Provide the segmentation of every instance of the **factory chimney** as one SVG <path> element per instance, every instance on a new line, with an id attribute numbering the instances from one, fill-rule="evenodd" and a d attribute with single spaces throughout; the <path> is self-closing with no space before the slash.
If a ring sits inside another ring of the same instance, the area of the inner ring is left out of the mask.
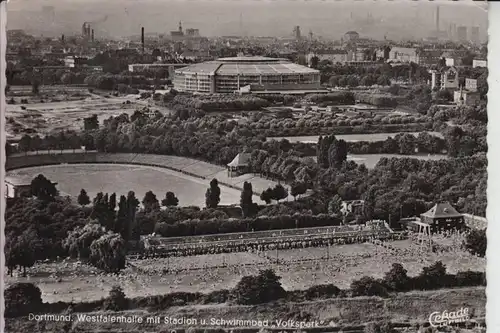
<path id="1" fill-rule="evenodd" d="M 91 41 L 94 42 L 94 29 L 92 29 L 91 32 Z"/>
<path id="2" fill-rule="evenodd" d="M 440 8 L 441 7 L 437 6 L 436 11 L 436 18 L 435 16 L 436 23 L 435 21 L 436 28 L 436 32 L 439 32 L 440 30 L 439 24 L 440 18 Z"/>
<path id="3" fill-rule="evenodd" d="M 143 26 L 141 29 L 141 40 L 142 52 L 144 55 L 145 45 L 145 40 L 144 33 L 145 35 L 144 28 Z"/>

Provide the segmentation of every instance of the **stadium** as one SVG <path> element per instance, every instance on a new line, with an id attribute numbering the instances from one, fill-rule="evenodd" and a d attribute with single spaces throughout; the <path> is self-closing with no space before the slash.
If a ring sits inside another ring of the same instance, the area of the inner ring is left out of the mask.
<path id="1" fill-rule="evenodd" d="M 175 70 L 174 86 L 176 90 L 183 92 L 202 93 L 265 92 L 280 92 L 303 93 L 321 90 L 320 81 L 320 74 L 318 70 L 313 69 L 293 63 L 286 59 L 253 56 L 251 57 L 243 57 L 221 58 L 217 60 L 195 64 Z"/>

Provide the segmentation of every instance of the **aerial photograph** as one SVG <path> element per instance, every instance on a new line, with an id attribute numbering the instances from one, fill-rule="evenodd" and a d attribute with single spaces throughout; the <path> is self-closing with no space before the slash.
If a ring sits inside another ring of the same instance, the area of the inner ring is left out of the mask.
<path id="1" fill-rule="evenodd" d="M 486 3 L 435 1 L 141 0 L 13 0 L 7 4 L 5 147 L 5 331 L 11 333 L 111 333 L 116 332 L 167 333 L 486 333 L 486 271 L 488 14 Z"/>

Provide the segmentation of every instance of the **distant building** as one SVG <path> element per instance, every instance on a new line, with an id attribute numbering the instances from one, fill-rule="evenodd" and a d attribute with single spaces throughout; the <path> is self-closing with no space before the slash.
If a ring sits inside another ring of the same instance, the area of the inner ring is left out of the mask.
<path id="1" fill-rule="evenodd" d="M 441 90 L 446 89 L 459 89 L 459 79 L 458 70 L 454 67 L 449 67 L 441 70 L 430 70 L 431 76 L 431 89 L 437 88 Z"/>
<path id="2" fill-rule="evenodd" d="M 412 62 L 418 64 L 420 63 L 420 59 L 418 50 L 415 48 L 396 47 L 392 47 L 389 53 L 389 60 L 395 60 L 401 62 L 408 63 Z"/>
<path id="3" fill-rule="evenodd" d="M 21 177 L 7 176 L 5 178 L 5 198 L 16 198 L 30 196 L 31 194 L 31 183 L 32 179 L 25 178 Z"/>
<path id="4" fill-rule="evenodd" d="M 186 36 L 189 37 L 198 37 L 200 36 L 199 29 L 189 28 L 187 29 L 186 30 Z"/>
<path id="5" fill-rule="evenodd" d="M 182 28 L 182 24 L 183 23 L 179 22 L 179 26 L 177 31 L 171 31 L 170 34 L 171 38 L 175 40 L 182 39 L 184 38 L 184 33 Z"/>
<path id="6" fill-rule="evenodd" d="M 349 31 L 345 33 L 343 37 L 343 41 L 346 42 L 354 41 L 358 41 L 360 36 L 359 33 L 358 33 L 354 31 Z"/>
<path id="7" fill-rule="evenodd" d="M 67 56 L 64 60 L 65 66 L 71 68 L 81 67 L 82 66 L 87 65 L 88 61 L 88 58 L 83 57 Z"/>
<path id="8" fill-rule="evenodd" d="M 175 74 L 174 85 L 176 90 L 186 92 L 213 93 L 231 93 L 238 92 L 242 87 L 250 86 L 251 91 L 257 90 L 270 92 L 289 91 L 316 91 L 321 88 L 319 71 L 293 63 L 286 59 L 252 56 L 244 57 L 221 58 L 217 60 L 189 65 L 181 69 L 176 69 Z"/>
<path id="9" fill-rule="evenodd" d="M 473 68 L 482 67 L 486 68 L 487 66 L 487 60 L 478 59 L 474 59 L 473 62 Z"/>
<path id="10" fill-rule="evenodd" d="M 430 49 L 424 49 L 418 56 L 418 64 L 421 65 L 434 65 L 438 63 L 441 58 L 442 54 L 440 50 Z"/>
<path id="11" fill-rule="evenodd" d="M 309 53 L 307 56 L 307 62 L 310 67 L 313 57 L 317 57 L 319 61 L 327 60 L 328 61 L 332 62 L 332 64 L 341 63 L 343 63 L 347 61 L 347 51 L 343 50 L 321 50 L 323 51 L 318 51 Z"/>
<path id="12" fill-rule="evenodd" d="M 343 201 L 342 204 L 341 209 L 341 213 L 346 216 L 347 215 L 351 215 L 360 216 L 364 214 L 364 204 L 365 204 L 364 200 L 353 200 L 351 201 Z"/>
<path id="13" fill-rule="evenodd" d="M 475 44 L 479 44 L 480 42 L 480 38 L 479 27 L 475 26 L 473 27 L 471 27 L 470 34 L 470 41 Z"/>
<path id="14" fill-rule="evenodd" d="M 469 91 L 461 89 L 462 90 L 455 91 L 454 94 L 454 103 L 461 106 L 461 105 L 472 106 L 477 105 L 480 101 L 480 95 L 478 92 L 474 91 Z"/>
<path id="15" fill-rule="evenodd" d="M 465 89 L 472 92 L 476 92 L 477 90 L 477 79 L 467 78 L 466 77 L 465 84 Z"/>
<path id="16" fill-rule="evenodd" d="M 239 153 L 228 165 L 227 163 L 228 176 L 233 178 L 233 174 L 237 176 L 245 173 L 248 172 L 249 164 L 251 155 L 247 153 Z"/>
<path id="17" fill-rule="evenodd" d="M 467 27 L 463 26 L 459 26 L 456 31 L 457 33 L 457 37 L 459 42 L 466 42 L 467 40 Z"/>
<path id="18" fill-rule="evenodd" d="M 461 229 L 464 225 L 464 216 L 456 211 L 449 203 L 439 203 L 425 213 L 421 214 L 421 222 L 431 226 L 431 231 L 457 229 Z"/>

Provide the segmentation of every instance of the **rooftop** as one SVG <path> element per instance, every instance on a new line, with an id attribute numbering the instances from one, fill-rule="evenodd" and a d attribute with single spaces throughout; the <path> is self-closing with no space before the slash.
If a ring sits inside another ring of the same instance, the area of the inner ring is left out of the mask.
<path id="1" fill-rule="evenodd" d="M 462 217 L 463 215 L 457 212 L 455 208 L 454 208 L 448 203 L 438 203 L 428 211 L 426 213 L 422 214 L 422 216 L 432 218 L 451 218 Z"/>
<path id="2" fill-rule="evenodd" d="M 239 153 L 233 160 L 233 161 L 228 164 L 229 167 L 233 167 L 246 166 L 249 164 L 250 156 L 250 154 L 244 153 Z"/>
<path id="3" fill-rule="evenodd" d="M 194 64 L 188 66 L 177 71 L 179 73 L 210 73 L 224 75 L 252 75 L 285 74 L 318 74 L 319 71 L 308 67 L 293 63 L 286 59 L 261 57 L 234 57 L 232 58 L 221 58 L 217 60 Z"/>
<path id="4" fill-rule="evenodd" d="M 30 177 L 24 177 L 16 175 L 12 176 L 6 176 L 5 179 L 5 183 L 7 183 L 16 186 L 30 186 L 31 184 L 32 178 Z"/>

